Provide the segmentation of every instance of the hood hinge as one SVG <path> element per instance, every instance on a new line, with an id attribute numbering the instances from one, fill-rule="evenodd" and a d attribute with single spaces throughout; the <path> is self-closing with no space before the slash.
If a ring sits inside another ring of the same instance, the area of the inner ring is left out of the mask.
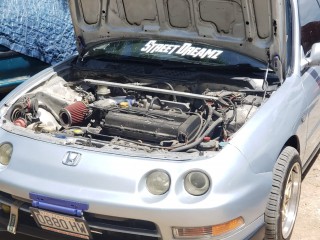
<path id="1" fill-rule="evenodd" d="M 283 65 L 281 61 L 279 56 L 277 55 L 273 57 L 273 61 L 272 63 L 274 70 L 279 78 L 280 82 L 281 86 L 282 84 L 284 79 L 283 76 L 283 68 L 282 64 Z"/>
<path id="2" fill-rule="evenodd" d="M 76 42 L 78 50 L 80 56 L 82 56 L 83 53 L 85 49 L 85 44 L 83 38 L 79 36 L 78 38 L 77 36 Z"/>

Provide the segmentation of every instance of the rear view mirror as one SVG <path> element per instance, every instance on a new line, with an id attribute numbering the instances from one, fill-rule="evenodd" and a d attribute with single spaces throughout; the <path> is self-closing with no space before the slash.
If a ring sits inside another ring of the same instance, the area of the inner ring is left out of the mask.
<path id="1" fill-rule="evenodd" d="M 316 43 L 314 44 L 313 44 L 311 49 L 310 56 L 308 58 L 304 58 L 302 61 L 301 66 L 302 69 L 308 66 L 308 67 L 320 65 L 320 43 Z"/>

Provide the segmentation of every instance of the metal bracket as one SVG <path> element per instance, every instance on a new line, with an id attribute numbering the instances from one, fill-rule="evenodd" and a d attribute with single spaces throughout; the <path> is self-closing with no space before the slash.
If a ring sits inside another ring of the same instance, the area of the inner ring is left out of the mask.
<path id="1" fill-rule="evenodd" d="M 18 214 L 20 206 L 24 203 L 23 202 L 16 200 L 10 207 L 10 219 L 7 227 L 7 231 L 13 234 L 16 234 L 16 232 L 18 221 Z"/>

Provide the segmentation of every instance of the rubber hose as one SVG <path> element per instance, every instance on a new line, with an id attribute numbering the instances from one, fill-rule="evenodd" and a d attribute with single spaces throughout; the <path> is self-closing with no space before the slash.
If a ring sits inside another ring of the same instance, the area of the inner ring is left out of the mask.
<path id="1" fill-rule="evenodd" d="M 223 120 L 222 118 L 218 118 L 217 120 L 213 122 L 205 132 L 193 142 L 189 144 L 185 145 L 181 147 L 176 148 L 170 151 L 173 152 L 180 152 L 194 147 L 201 143 L 201 142 L 205 136 L 209 135 L 210 132 L 219 124 L 223 122 Z"/>

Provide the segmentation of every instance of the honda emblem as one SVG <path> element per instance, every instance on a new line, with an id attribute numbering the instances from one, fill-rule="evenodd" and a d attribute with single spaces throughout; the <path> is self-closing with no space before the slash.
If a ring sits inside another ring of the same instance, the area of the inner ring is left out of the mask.
<path id="1" fill-rule="evenodd" d="M 74 152 L 67 152 L 62 162 L 64 165 L 71 166 L 77 166 L 81 158 L 81 154 Z"/>

